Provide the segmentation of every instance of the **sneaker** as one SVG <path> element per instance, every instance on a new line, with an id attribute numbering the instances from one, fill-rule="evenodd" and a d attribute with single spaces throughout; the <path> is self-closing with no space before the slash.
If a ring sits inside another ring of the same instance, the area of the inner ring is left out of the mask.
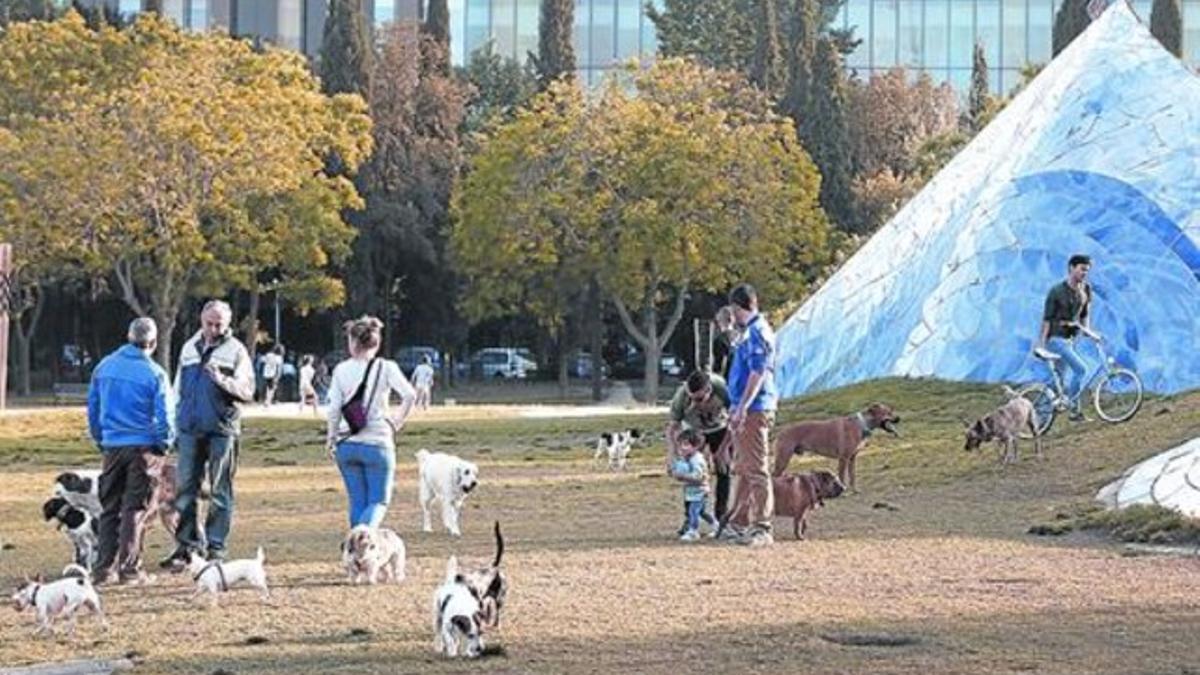
<path id="1" fill-rule="evenodd" d="M 750 533 L 737 540 L 740 545 L 744 545 L 753 548 L 759 548 L 772 545 L 774 542 L 772 534 L 769 532 L 759 530 Z"/>
<path id="2" fill-rule="evenodd" d="M 1086 416 L 1081 410 L 1075 410 L 1070 413 L 1068 419 L 1073 422 L 1084 422 L 1091 421 Z"/>
<path id="3" fill-rule="evenodd" d="M 160 569 L 169 570 L 176 570 L 181 569 L 187 564 L 189 556 L 188 550 L 183 548 L 177 548 L 171 554 L 164 558 L 158 563 Z"/>
<path id="4" fill-rule="evenodd" d="M 205 556 L 206 560 L 213 561 L 224 562 L 226 559 L 226 552 L 222 549 L 209 549 Z"/>
<path id="5" fill-rule="evenodd" d="M 715 535 L 718 540 L 725 541 L 736 541 L 742 538 L 745 534 L 735 526 L 727 525 L 722 528 L 719 528 Z"/>
<path id="6" fill-rule="evenodd" d="M 684 534 L 680 536 L 680 541 L 687 542 L 693 542 L 699 540 L 699 533 L 695 530 L 687 530 Z"/>
<path id="7" fill-rule="evenodd" d="M 154 584 L 157 580 L 155 576 L 147 573 L 141 570 L 131 573 L 121 573 L 119 583 L 123 585 L 140 586 L 145 586 Z"/>
<path id="8" fill-rule="evenodd" d="M 94 587 L 110 586 L 120 584 L 120 579 L 116 572 L 105 572 L 97 571 L 93 573 L 92 579 L 92 583 Z"/>
<path id="9" fill-rule="evenodd" d="M 680 526 L 680 527 L 677 531 L 677 536 L 682 536 L 688 531 L 688 527 L 686 523 L 685 524 Z"/>

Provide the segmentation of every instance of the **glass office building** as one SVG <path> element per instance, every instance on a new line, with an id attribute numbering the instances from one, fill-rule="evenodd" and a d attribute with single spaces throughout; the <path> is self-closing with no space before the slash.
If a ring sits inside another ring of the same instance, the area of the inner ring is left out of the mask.
<path id="1" fill-rule="evenodd" d="M 969 86 L 974 44 L 983 43 L 991 71 L 989 81 L 995 93 L 1009 92 L 1020 80 L 1020 70 L 1025 64 L 1044 63 L 1050 59 L 1054 15 L 1060 0 L 846 0 L 835 23 L 842 28 L 852 28 L 862 43 L 847 59 L 847 68 L 864 78 L 897 66 L 928 73 L 938 82 L 948 81 L 962 94 Z M 240 35 L 250 35 L 315 56 L 319 52 L 328 0 L 163 0 L 164 12 L 184 27 L 199 30 L 221 25 Z M 654 27 L 644 13 L 645 0 L 575 0 L 574 41 L 579 81 L 595 87 L 607 71 L 631 59 L 650 61 L 658 50 Z M 451 18 L 451 55 L 454 65 L 464 65 L 472 52 L 491 42 L 497 53 L 524 62 L 528 54 L 537 50 L 541 0 L 448 0 Z M 419 21 L 426 0 L 362 0 L 367 15 L 377 26 L 387 21 Z M 1181 0 L 1184 20 L 1184 59 L 1194 67 L 1200 63 L 1200 0 Z M 91 0 L 85 4 L 103 3 L 126 14 L 139 11 L 145 0 Z M 1133 7 L 1148 21 L 1151 0 L 1134 0 Z"/>
<path id="2" fill-rule="evenodd" d="M 975 42 L 983 44 L 990 69 L 989 83 L 995 93 L 1006 93 L 1020 82 L 1020 69 L 1026 64 L 1046 63 L 1051 58 L 1052 28 L 1059 0 L 847 0 L 838 19 L 838 26 L 854 29 L 862 44 L 847 60 L 847 66 L 863 77 L 898 66 L 929 73 L 936 81 L 949 81 L 960 93 L 969 88 Z M 1180 0 L 1184 18 L 1184 59 L 1194 66 L 1200 62 L 1200 0 Z M 1144 21 L 1149 22 L 1151 0 L 1136 0 L 1131 4 Z"/>
<path id="3" fill-rule="evenodd" d="M 575 0 L 574 19 L 574 44 L 579 81 L 594 86 L 602 80 L 605 72 L 632 58 L 645 62 L 653 58 L 657 49 L 654 26 L 644 14 L 645 0 Z M 525 62 L 528 54 L 537 52 L 541 0 L 449 0 L 451 20 L 451 57 L 454 65 L 464 65 L 471 53 L 491 42 L 496 53 Z M 656 5 L 661 6 L 661 0 L 656 0 Z"/>

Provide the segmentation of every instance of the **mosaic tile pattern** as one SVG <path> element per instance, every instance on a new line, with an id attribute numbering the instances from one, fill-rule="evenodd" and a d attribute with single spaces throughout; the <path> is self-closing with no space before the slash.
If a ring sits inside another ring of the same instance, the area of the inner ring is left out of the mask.
<path id="1" fill-rule="evenodd" d="M 1045 367 L 1031 356 L 1047 290 L 1065 277 L 1067 257 L 1078 251 L 1093 256 L 1093 326 L 1105 336 L 1113 357 L 1138 371 L 1148 390 L 1167 393 L 1200 386 L 1200 80 L 1156 42 L 1125 3 L 1115 3 L 850 260 L 780 329 L 778 379 L 785 397 L 884 376 L 933 376 L 952 380 L 1020 382 L 1046 378 Z"/>
<path id="2" fill-rule="evenodd" d="M 1119 479 L 1101 489 L 1095 498 L 1110 508 L 1123 508 L 1134 504 L 1157 505 L 1177 510 L 1191 517 L 1200 517 L 1200 437 L 1183 445 L 1159 454 L 1132 467 Z"/>

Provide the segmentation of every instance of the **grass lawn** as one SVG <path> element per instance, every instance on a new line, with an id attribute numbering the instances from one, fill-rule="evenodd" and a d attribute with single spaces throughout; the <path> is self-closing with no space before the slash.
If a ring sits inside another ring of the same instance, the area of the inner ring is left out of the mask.
<path id="1" fill-rule="evenodd" d="M 504 649 L 470 668 L 490 672 L 524 672 L 1085 673 L 1188 673 L 1200 668 L 1200 604 L 1196 600 L 1197 558 L 1128 555 L 1117 542 L 1084 532 L 1044 538 L 1027 534 L 1029 526 L 1066 520 L 1088 505 L 1096 489 L 1134 462 L 1200 434 L 1200 393 L 1149 401 L 1136 419 L 1122 426 L 1057 423 L 1040 463 L 1024 443 L 1020 463 L 1002 468 L 992 447 L 982 454 L 962 451 L 962 417 L 977 417 L 1003 401 L 998 387 L 890 379 L 786 403 L 779 422 L 855 412 L 873 399 L 889 402 L 902 416 L 902 438 L 873 437 L 859 461 L 859 493 L 828 502 L 810 521 L 809 542 L 792 541 L 790 524 L 779 521 L 777 546 L 755 551 L 709 542 L 681 545 L 673 536 L 681 516 L 680 489 L 662 475 L 660 420 L 625 418 L 414 420 L 400 438 L 397 490 L 387 521 L 409 545 L 409 578 L 401 585 L 370 588 L 348 586 L 337 564 L 346 503 L 337 472 L 322 456 L 320 423 L 308 420 L 249 419 L 237 483 L 238 511 L 230 547 L 239 558 L 264 545 L 275 598 L 265 606 L 251 590 L 229 593 L 217 611 L 189 604 L 190 577 L 161 576 L 153 587 L 102 589 L 112 625 L 107 634 L 84 617 L 75 638 L 33 639 L 31 614 L 0 613 L 0 667 L 79 658 L 136 655 L 139 672 L 214 673 L 458 672 L 467 669 L 432 653 L 429 603 L 450 552 L 471 564 L 491 558 L 491 520 L 500 519 L 509 544 L 505 558 L 512 584 L 502 625 L 488 640 Z M 78 412 L 61 410 L 0 417 L 0 581 L 7 592 L 26 572 L 56 573 L 70 555 L 66 540 L 40 519 L 40 507 L 59 468 L 97 463 Z M 483 485 L 466 503 L 463 539 L 420 532 L 412 451 L 422 447 L 453 452 L 480 463 Z M 657 434 L 622 475 L 592 469 L 591 454 L 598 431 L 650 423 Z M 156 561 L 169 547 L 161 528 L 150 533 L 146 557 Z M 792 469 L 834 468 L 831 459 L 794 459 Z"/>

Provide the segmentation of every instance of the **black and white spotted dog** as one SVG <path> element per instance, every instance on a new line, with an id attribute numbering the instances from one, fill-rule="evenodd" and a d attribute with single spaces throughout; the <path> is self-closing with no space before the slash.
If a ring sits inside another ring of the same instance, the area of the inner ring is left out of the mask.
<path id="1" fill-rule="evenodd" d="M 481 626 L 487 628 L 498 627 L 508 588 L 508 580 L 500 566 L 504 550 L 504 542 L 498 520 L 494 524 L 494 533 L 496 541 L 496 553 L 491 564 L 461 575 L 463 579 L 473 590 L 480 603 L 480 618 Z"/>
<path id="2" fill-rule="evenodd" d="M 484 649 L 483 630 L 483 606 L 476 591 L 459 571 L 456 557 L 452 556 L 448 559 L 445 580 L 434 592 L 432 605 L 433 615 L 434 649 L 448 657 L 457 657 L 461 651 L 468 659 L 481 657 Z"/>
<path id="3" fill-rule="evenodd" d="M 53 497 L 45 502 L 42 507 L 43 515 L 46 521 L 57 520 L 59 530 L 64 532 L 74 548 L 74 563 L 91 572 L 99 554 L 99 543 L 98 534 L 99 518 L 82 509 L 78 508 L 62 497 Z"/>
<path id="4" fill-rule="evenodd" d="M 623 470 L 633 446 L 642 438 L 642 432 L 636 428 L 630 428 L 625 430 L 613 432 L 605 432 L 601 434 L 597 442 L 595 454 L 593 460 L 593 465 L 598 464 L 602 457 L 607 456 L 609 469 Z"/>
<path id="5" fill-rule="evenodd" d="M 76 469 L 62 472 L 56 478 L 52 496 L 64 499 L 77 509 L 82 509 L 98 519 L 102 512 L 102 507 L 98 493 L 100 470 Z"/>

